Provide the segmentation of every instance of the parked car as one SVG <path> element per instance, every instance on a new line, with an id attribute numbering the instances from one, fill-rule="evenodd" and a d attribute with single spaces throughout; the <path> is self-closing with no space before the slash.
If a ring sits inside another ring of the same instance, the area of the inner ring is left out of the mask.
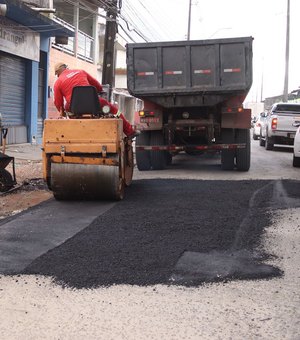
<path id="1" fill-rule="evenodd" d="M 296 121 L 294 124 L 294 126 L 298 127 L 296 132 L 294 142 L 293 159 L 293 166 L 296 167 L 300 167 L 300 118 L 299 116 L 299 121 Z"/>
<path id="2" fill-rule="evenodd" d="M 293 146 L 296 130 L 295 122 L 300 120 L 300 104 L 294 103 L 275 103 L 272 107 L 268 113 L 264 124 L 261 129 L 260 140 L 260 145 L 265 146 L 266 150 L 272 150 L 275 143 L 276 144 L 282 144 L 289 145 Z"/>
<path id="3" fill-rule="evenodd" d="M 263 126 L 265 119 L 267 115 L 267 112 L 262 112 L 256 120 L 253 127 L 252 134 L 254 140 L 258 140 L 260 136 L 262 126 Z"/>

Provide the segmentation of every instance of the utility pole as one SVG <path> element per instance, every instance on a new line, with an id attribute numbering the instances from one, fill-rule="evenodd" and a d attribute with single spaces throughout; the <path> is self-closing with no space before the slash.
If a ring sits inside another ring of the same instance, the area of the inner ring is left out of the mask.
<path id="1" fill-rule="evenodd" d="M 118 9 L 118 0 L 106 0 L 107 7 L 107 15 L 104 45 L 103 69 L 102 72 L 102 85 L 109 85 L 108 101 L 109 99 L 110 101 L 112 88 L 114 85 L 114 76 L 115 54 L 115 39 L 117 31 L 117 23 L 116 21 Z"/>
<path id="2" fill-rule="evenodd" d="M 187 40 L 190 40 L 190 36 L 191 22 L 191 12 L 192 0 L 189 0 L 189 7 L 188 22 L 188 29 L 187 36 Z"/>
<path id="3" fill-rule="evenodd" d="M 287 0 L 287 18 L 286 37 L 286 45 L 285 64 L 285 70 L 284 87 L 283 98 L 283 102 L 287 102 L 288 100 L 288 90 L 289 70 L 289 51 L 290 31 L 290 0 Z"/>
<path id="4" fill-rule="evenodd" d="M 264 68 L 264 59 L 262 59 L 262 70 L 261 81 L 261 85 L 260 102 L 263 102 L 263 95 L 264 79 L 264 70 L 263 72 Z"/>

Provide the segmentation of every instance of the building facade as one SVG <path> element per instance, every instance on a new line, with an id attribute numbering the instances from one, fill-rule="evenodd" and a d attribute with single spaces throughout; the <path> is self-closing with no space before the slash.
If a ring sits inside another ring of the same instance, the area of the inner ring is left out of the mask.
<path id="1" fill-rule="evenodd" d="M 54 65 L 58 62 L 62 62 L 72 69 L 83 69 L 100 81 L 98 70 L 99 68 L 99 49 L 98 6 L 91 1 L 76 1 L 68 2 L 61 0 L 52 0 L 49 4 L 55 12 L 51 17 L 55 22 L 59 23 L 73 32 L 75 36 L 68 38 L 68 44 L 61 44 L 55 37 L 51 38 L 51 45 L 49 63 L 49 83 L 48 116 L 50 118 L 55 118 L 59 115 L 53 103 L 53 89 L 56 78 L 54 72 Z"/>
<path id="2" fill-rule="evenodd" d="M 69 37 L 75 35 L 72 31 L 34 10 L 21 1 L 17 0 L 0 0 L 0 102 L 1 126 L 8 127 L 7 144 L 14 144 L 32 142 L 41 142 L 43 121 L 47 115 L 49 91 L 48 82 L 48 76 L 50 48 L 50 38 L 55 36 L 57 40 L 62 40 L 67 41 Z"/>
<path id="3" fill-rule="evenodd" d="M 101 82 L 106 16 L 105 10 L 98 7 L 100 2 L 93 0 L 75 0 L 71 1 L 57 0 L 0 0 L 0 105 L 1 123 L 3 127 L 8 127 L 7 144 L 34 143 L 42 144 L 43 124 L 45 118 L 57 118 L 59 114 L 53 104 L 54 96 L 53 90 L 56 79 L 54 72 L 54 65 L 58 62 L 64 62 L 69 68 L 85 70 Z M 134 111 L 136 110 L 136 99 L 130 96 L 126 90 L 126 55 L 125 42 L 116 42 L 116 52 L 117 50 L 115 85 L 111 100 L 118 105 L 128 119 L 133 122 Z"/>

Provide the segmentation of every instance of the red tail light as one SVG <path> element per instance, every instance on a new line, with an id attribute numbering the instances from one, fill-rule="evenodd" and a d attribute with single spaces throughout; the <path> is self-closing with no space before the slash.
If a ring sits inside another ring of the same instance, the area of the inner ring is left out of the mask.
<path id="1" fill-rule="evenodd" d="M 234 112 L 242 113 L 244 111 L 243 107 L 227 107 L 226 106 L 225 111 L 229 113 L 233 112 L 236 113 Z"/>
<path id="2" fill-rule="evenodd" d="M 271 128 L 272 130 L 276 130 L 277 128 L 277 118 L 273 118 L 271 124 Z"/>
<path id="3" fill-rule="evenodd" d="M 155 116 L 155 112 L 153 111 L 147 111 L 141 110 L 143 111 L 139 111 L 139 116 L 142 117 Z"/>

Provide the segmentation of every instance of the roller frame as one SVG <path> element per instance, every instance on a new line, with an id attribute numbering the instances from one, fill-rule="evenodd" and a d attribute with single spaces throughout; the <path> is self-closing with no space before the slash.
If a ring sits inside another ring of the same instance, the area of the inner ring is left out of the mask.
<path id="1" fill-rule="evenodd" d="M 129 186 L 132 182 L 133 170 L 133 158 L 132 141 L 123 137 L 122 126 L 122 121 L 119 119 L 97 119 L 89 120 L 79 119 L 73 120 L 45 120 L 43 143 L 43 175 L 50 190 L 52 190 L 55 198 L 59 200 L 88 199 L 96 199 L 119 200 L 123 199 L 125 186 Z"/>

